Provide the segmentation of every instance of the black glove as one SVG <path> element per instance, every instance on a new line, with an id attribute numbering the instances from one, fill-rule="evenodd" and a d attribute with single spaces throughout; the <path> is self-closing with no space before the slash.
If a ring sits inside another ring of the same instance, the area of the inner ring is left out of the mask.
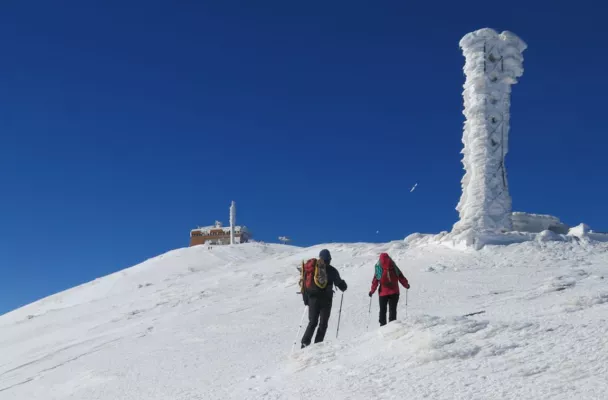
<path id="1" fill-rule="evenodd" d="M 408 286 L 407 284 L 406 289 L 410 289 L 410 286 L 408 282 Z"/>
<path id="2" fill-rule="evenodd" d="M 345 292 L 347 289 L 347 285 L 345 281 L 342 282 L 342 287 L 340 288 L 342 292 Z"/>
<path id="3" fill-rule="evenodd" d="M 373 292 L 370 291 L 369 293 L 369 297 L 372 297 L 373 296 Z"/>

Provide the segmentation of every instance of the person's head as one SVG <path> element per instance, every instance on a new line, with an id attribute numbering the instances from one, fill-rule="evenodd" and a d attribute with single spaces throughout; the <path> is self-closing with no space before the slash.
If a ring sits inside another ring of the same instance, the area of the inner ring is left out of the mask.
<path id="1" fill-rule="evenodd" d="M 329 251 L 330 250 L 324 249 L 320 251 L 319 258 L 326 262 L 324 263 L 330 264 L 331 260 L 331 255 Z"/>

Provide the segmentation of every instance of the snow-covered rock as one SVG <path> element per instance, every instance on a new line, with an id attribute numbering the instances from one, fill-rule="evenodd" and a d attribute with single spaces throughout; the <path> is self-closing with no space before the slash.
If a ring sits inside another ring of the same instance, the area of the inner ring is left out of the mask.
<path id="1" fill-rule="evenodd" d="M 567 236 L 575 238 L 578 240 L 592 241 L 601 242 L 608 242 L 608 233 L 600 232 L 596 232 L 590 229 L 588 225 L 582 223 L 577 226 L 570 229 Z"/>
<path id="2" fill-rule="evenodd" d="M 479 251 L 463 251 L 435 243 L 421 234 L 409 243 L 363 244 L 330 244 L 333 262 L 349 285 L 343 301 L 339 339 L 335 337 L 340 296 L 337 292 L 326 342 L 290 354 L 303 310 L 296 267 L 302 260 L 318 254 L 324 245 L 304 249 L 290 246 L 253 244 L 209 249 L 201 246 L 172 251 L 141 264 L 47 298 L 0 317 L 0 400 L 102 400 L 283 399 L 317 398 L 330 399 L 600 399 L 605 397 L 608 338 L 605 334 L 608 311 L 608 290 L 605 277 L 608 272 L 608 244 L 591 241 L 545 242 L 532 241 L 506 246 L 487 245 Z M 377 296 L 373 300 L 370 316 L 368 293 L 377 256 L 388 251 L 412 284 L 408 294 L 407 318 L 403 291 L 397 321 L 379 329 Z"/>
<path id="3" fill-rule="evenodd" d="M 582 223 L 577 226 L 570 229 L 568 233 L 569 236 L 575 236 L 573 237 L 583 238 L 588 236 L 590 232 L 590 228 L 587 224 Z"/>

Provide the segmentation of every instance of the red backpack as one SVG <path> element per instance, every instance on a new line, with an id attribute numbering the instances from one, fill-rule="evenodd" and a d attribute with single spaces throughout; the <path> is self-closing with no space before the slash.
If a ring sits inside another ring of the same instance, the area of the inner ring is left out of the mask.
<path id="1" fill-rule="evenodd" d="M 326 288 L 328 282 L 327 277 L 327 271 L 325 262 L 323 260 L 312 258 L 307 261 L 302 263 L 301 273 L 300 286 L 302 292 L 311 293 L 317 292 Z"/>
<path id="2" fill-rule="evenodd" d="M 398 283 L 398 277 L 400 272 L 393 261 L 388 254 L 384 253 L 380 254 L 379 266 L 376 270 L 376 275 L 380 282 L 381 287 L 390 288 L 394 288 Z"/>

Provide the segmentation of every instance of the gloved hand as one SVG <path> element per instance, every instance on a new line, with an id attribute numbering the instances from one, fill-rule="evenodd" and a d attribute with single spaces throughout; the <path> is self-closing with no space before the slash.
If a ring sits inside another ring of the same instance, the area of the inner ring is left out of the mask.
<path id="1" fill-rule="evenodd" d="M 406 289 L 410 289 L 410 287 L 409 282 L 406 287 Z"/>
<path id="2" fill-rule="evenodd" d="M 345 281 L 343 281 L 342 289 L 341 287 L 342 292 L 345 292 L 347 289 L 347 285 Z"/>
<path id="3" fill-rule="evenodd" d="M 370 291 L 369 293 L 369 297 L 372 297 L 373 296 L 373 292 Z"/>

